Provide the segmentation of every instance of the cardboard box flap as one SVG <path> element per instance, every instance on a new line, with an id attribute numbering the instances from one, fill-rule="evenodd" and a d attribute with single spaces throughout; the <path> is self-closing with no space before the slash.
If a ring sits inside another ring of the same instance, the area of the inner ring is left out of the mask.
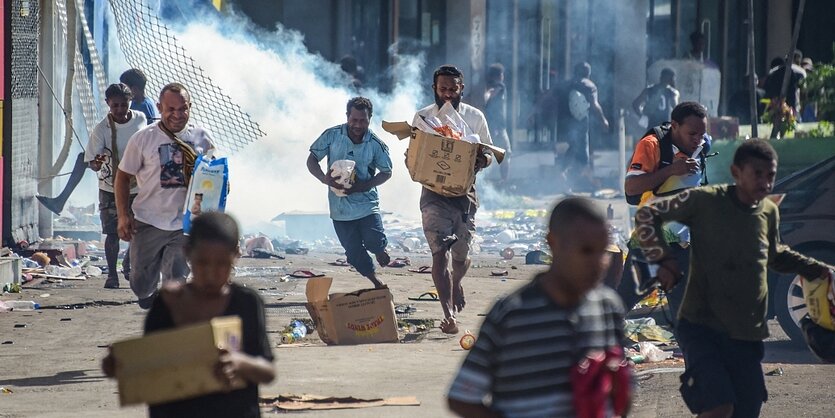
<path id="1" fill-rule="evenodd" d="M 329 297 L 328 292 L 332 284 L 332 277 L 320 277 L 316 278 L 311 278 L 307 280 L 306 291 L 307 300 L 311 302 L 316 302 L 327 301 Z"/>
<path id="2" fill-rule="evenodd" d="M 396 136 L 401 140 L 408 138 L 412 136 L 412 127 L 408 123 L 404 122 L 392 122 L 382 121 L 382 128 L 386 131 Z"/>
<path id="3" fill-rule="evenodd" d="M 382 124 L 383 129 L 396 136 L 401 140 L 412 137 L 413 135 L 413 128 L 406 122 L 391 122 L 383 121 Z M 495 156 L 497 162 L 502 163 L 504 159 L 506 152 L 504 149 L 493 145 L 481 143 L 480 146 L 491 150 Z M 440 138 L 444 136 L 438 135 L 433 135 Z"/>
<path id="4" fill-rule="evenodd" d="M 493 153 L 495 157 L 497 163 L 502 163 L 504 159 L 506 152 L 504 149 L 497 147 L 493 145 L 485 144 L 482 143 L 481 146 L 482 147 L 490 149 Z"/>

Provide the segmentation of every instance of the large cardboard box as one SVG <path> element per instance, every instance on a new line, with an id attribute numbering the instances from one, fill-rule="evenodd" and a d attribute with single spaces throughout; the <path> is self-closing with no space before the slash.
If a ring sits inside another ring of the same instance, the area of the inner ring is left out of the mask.
<path id="1" fill-rule="evenodd" d="M 316 330 L 321 340 L 329 345 L 342 345 L 393 342 L 399 341 L 392 294 L 389 289 L 368 289 L 347 293 L 338 293 L 328 294 L 333 279 L 329 277 L 308 279 L 306 290 L 308 310 L 316 326 Z"/>
<path id="2" fill-rule="evenodd" d="M 233 351 L 240 351 L 242 343 L 241 319 L 237 316 L 215 318 L 205 323 L 152 333 L 146 336 L 118 342 L 112 345 L 112 354 L 115 359 L 115 372 L 118 383 L 120 402 L 122 406 L 141 403 L 156 404 L 195 397 L 224 390 L 225 388 L 215 376 L 215 368 L 219 358 L 218 348 L 223 348 Z M 232 388 L 237 390 L 246 386 L 244 380 L 233 381 Z"/>
<path id="3" fill-rule="evenodd" d="M 484 144 L 476 144 L 421 131 L 413 128 L 406 122 L 390 122 L 382 121 L 383 130 L 395 135 L 400 139 L 411 138 L 407 152 L 407 159 L 406 164 L 412 179 L 427 188 L 444 196 L 451 197 L 464 196 L 474 182 L 476 157 L 481 147 L 492 149 L 498 163 L 503 160 L 505 151 L 495 146 Z"/>

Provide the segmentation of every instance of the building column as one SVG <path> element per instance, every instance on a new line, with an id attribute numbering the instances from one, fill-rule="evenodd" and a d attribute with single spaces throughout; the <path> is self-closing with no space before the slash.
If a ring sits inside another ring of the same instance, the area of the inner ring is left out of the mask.
<path id="1" fill-rule="evenodd" d="M 457 0 L 447 2 L 446 28 L 447 62 L 456 66 L 464 73 L 466 89 L 471 92 L 476 88 L 484 83 L 485 66 L 486 20 L 486 0 Z"/>
<path id="2" fill-rule="evenodd" d="M 792 31 L 793 5 L 791 1 L 781 0 L 768 0 L 766 32 L 766 56 L 762 58 L 768 67 L 772 59 L 776 57 L 784 57 L 791 47 Z"/>

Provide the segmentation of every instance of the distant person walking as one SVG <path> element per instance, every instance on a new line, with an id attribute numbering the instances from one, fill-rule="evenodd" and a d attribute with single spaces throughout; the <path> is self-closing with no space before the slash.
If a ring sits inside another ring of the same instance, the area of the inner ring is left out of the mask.
<path id="1" fill-rule="evenodd" d="M 669 68 L 665 68 L 660 72 L 659 82 L 644 89 L 636 99 L 632 103 L 633 109 L 641 118 L 643 128 L 658 126 L 665 122 L 670 122 L 670 116 L 673 109 L 679 102 L 680 93 L 675 87 L 675 72 Z"/>
<path id="2" fill-rule="evenodd" d="M 505 150 L 505 156 L 502 162 L 499 166 L 502 183 L 507 184 L 510 167 L 509 166 L 511 151 L 511 143 L 507 128 L 507 122 L 506 101 L 507 91 L 504 82 L 504 68 L 502 64 L 498 63 L 494 63 L 488 67 L 486 80 L 487 84 L 484 94 L 484 99 L 485 103 L 484 112 L 488 125 L 490 129 L 490 133 L 493 144 Z"/>

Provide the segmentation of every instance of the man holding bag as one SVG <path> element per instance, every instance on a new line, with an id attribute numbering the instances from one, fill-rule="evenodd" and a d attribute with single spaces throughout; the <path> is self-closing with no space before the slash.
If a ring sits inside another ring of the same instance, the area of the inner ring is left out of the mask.
<path id="1" fill-rule="evenodd" d="M 151 125 L 132 136 L 125 150 L 125 155 L 119 165 L 114 188 L 118 217 L 118 232 L 121 239 L 131 242 L 131 256 L 133 267 L 130 284 L 139 301 L 140 308 L 148 309 L 157 293 L 162 272 L 162 280 L 174 280 L 185 281 L 189 271 L 183 250 L 185 239 L 183 232 L 183 210 L 187 196 L 187 189 L 196 156 L 213 148 L 211 136 L 207 130 L 188 124 L 191 109 L 190 94 L 182 84 L 171 83 L 162 88 L 157 106 L 161 116 L 160 121 Z M 135 177 L 139 192 L 131 207 L 129 203 L 130 183 Z M 172 170 L 179 171 L 173 176 Z"/>
<path id="2" fill-rule="evenodd" d="M 392 166 L 388 148 L 368 127 L 374 110 L 371 101 L 363 97 L 355 97 L 348 102 L 346 110 L 347 123 L 328 128 L 311 146 L 307 163 L 308 171 L 322 183 L 329 186 L 328 196 L 330 213 L 337 236 L 346 253 L 347 262 L 377 288 L 385 287 L 384 283 L 377 278 L 373 262 L 368 253 L 373 253 L 381 267 L 390 264 L 390 257 L 386 250 L 387 242 L 380 213 L 377 187 L 392 177 Z M 326 157 L 330 169 L 326 175 L 319 164 Z M 347 174 L 346 168 L 353 166 L 352 175 Z M 356 179 L 350 182 L 345 176 L 352 176 Z M 333 169 L 341 167 L 339 174 Z"/>

